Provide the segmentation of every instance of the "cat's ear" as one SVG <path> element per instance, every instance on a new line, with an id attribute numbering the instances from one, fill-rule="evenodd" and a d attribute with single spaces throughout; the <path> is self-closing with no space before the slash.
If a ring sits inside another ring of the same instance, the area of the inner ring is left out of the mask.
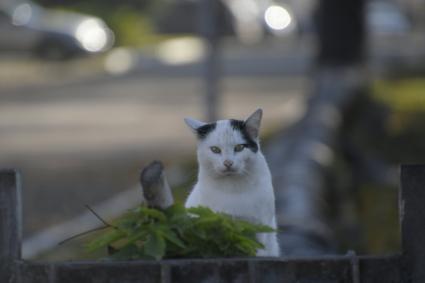
<path id="1" fill-rule="evenodd" d="M 259 135 L 259 131 L 262 117 L 262 113 L 263 113 L 262 109 L 257 109 L 254 113 L 249 116 L 245 121 L 245 127 L 247 132 L 250 136 L 251 138 L 256 139 L 257 139 Z"/>
<path id="2" fill-rule="evenodd" d="M 203 126 L 207 125 L 207 123 L 190 118 L 184 118 L 185 123 L 190 127 L 192 131 L 196 133 L 199 128 Z"/>

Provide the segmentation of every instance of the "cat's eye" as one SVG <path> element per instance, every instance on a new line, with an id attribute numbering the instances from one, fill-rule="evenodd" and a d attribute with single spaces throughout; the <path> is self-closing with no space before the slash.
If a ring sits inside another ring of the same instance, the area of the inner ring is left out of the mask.
<path id="1" fill-rule="evenodd" d="M 220 154 L 221 153 L 221 149 L 220 148 L 216 146 L 212 146 L 211 148 L 210 146 L 211 151 L 216 154 Z"/>
<path id="2" fill-rule="evenodd" d="M 241 152 L 245 147 L 245 145 L 243 144 L 239 144 L 235 146 L 234 149 L 235 152 Z"/>

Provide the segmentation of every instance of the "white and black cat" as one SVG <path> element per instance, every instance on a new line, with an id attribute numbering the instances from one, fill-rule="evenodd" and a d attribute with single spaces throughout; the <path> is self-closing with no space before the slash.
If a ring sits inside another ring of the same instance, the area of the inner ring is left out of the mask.
<path id="1" fill-rule="evenodd" d="M 185 119 L 186 124 L 195 132 L 198 138 L 198 146 L 197 153 L 199 166 L 198 181 L 185 203 L 185 207 L 206 206 L 217 212 L 222 212 L 276 228 L 275 211 L 275 200 L 270 171 L 259 146 L 259 130 L 263 111 L 259 109 L 244 121 L 238 120 L 222 120 L 212 123 L 205 123 L 189 118 Z M 260 233 L 257 238 L 266 248 L 257 251 L 257 256 L 279 256 L 279 246 L 277 240 L 276 233 Z"/>

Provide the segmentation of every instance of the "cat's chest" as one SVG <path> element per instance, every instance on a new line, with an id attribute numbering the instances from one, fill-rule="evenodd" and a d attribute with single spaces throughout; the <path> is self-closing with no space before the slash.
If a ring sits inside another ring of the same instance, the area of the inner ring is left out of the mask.
<path id="1" fill-rule="evenodd" d="M 207 206 L 214 210 L 237 216 L 255 220 L 259 222 L 265 223 L 269 221 L 270 217 L 273 217 L 274 211 L 274 198 L 271 191 L 250 190 L 239 192 L 227 192 L 222 190 L 212 189 L 204 189 L 200 197 L 200 204 Z"/>

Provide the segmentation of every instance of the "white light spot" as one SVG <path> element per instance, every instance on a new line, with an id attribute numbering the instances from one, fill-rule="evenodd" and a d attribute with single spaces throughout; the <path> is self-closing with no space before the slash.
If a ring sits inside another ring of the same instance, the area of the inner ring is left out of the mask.
<path id="1" fill-rule="evenodd" d="M 136 59 L 136 54 L 132 50 L 125 48 L 117 48 L 109 53 L 105 61 L 105 70 L 112 74 L 123 74 L 128 72 L 135 67 Z"/>
<path id="2" fill-rule="evenodd" d="M 163 43 L 158 47 L 157 54 L 159 60 L 166 64 L 175 65 L 179 65 L 192 63 L 201 60 L 204 55 L 204 47 L 202 41 L 196 38 L 186 37 L 181 38 L 173 39 L 167 41 Z"/>
<path id="3" fill-rule="evenodd" d="M 264 17 L 266 23 L 271 29 L 280 31 L 285 29 L 286 28 L 290 25 L 292 21 L 292 17 L 289 13 L 284 7 L 276 5 L 275 5 L 268 7 L 266 11 Z"/>
<path id="4" fill-rule="evenodd" d="M 33 11 L 32 12 L 32 7 L 27 3 L 23 4 L 21 4 L 17 6 L 13 13 L 12 17 L 12 21 L 13 25 L 20 26 L 28 24 L 31 19 Z"/>
<path id="5" fill-rule="evenodd" d="M 92 52 L 97 52 L 103 50 L 107 45 L 108 41 L 108 37 L 107 33 L 104 28 L 100 25 L 98 21 L 94 19 L 88 19 L 81 22 L 78 26 L 76 30 L 75 35 L 81 44 L 87 51 Z"/>

